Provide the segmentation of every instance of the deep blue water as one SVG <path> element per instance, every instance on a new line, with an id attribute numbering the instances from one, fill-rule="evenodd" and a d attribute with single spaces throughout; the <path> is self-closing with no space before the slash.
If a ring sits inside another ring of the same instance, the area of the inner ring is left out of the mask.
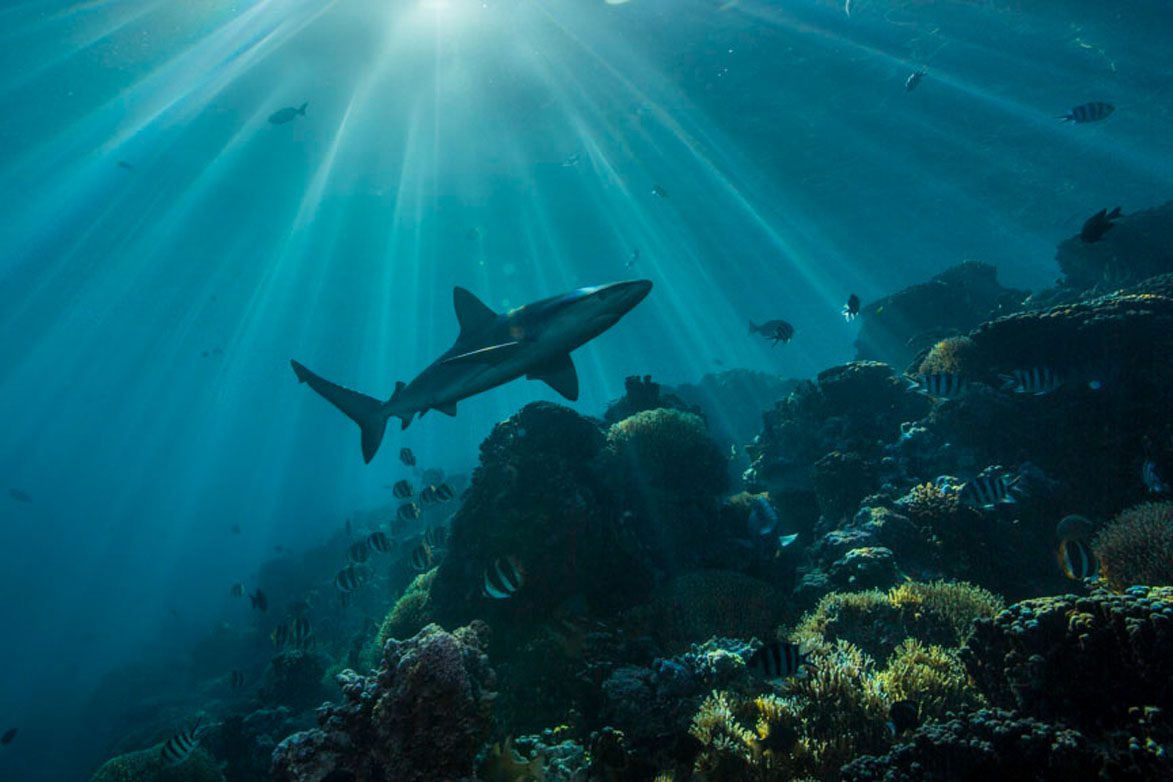
<path id="1" fill-rule="evenodd" d="M 635 0 L 619 6 L 584 0 L 460 0 L 205 2 L 8 2 L 0 12 L 0 457 L 0 727 L 20 726 L 18 741 L 0 749 L 0 779 L 81 779 L 92 766 L 81 709 L 103 671 L 143 657 L 185 660 L 189 643 L 244 608 L 229 601 L 223 585 L 252 576 L 278 545 L 296 551 L 333 535 L 349 513 L 385 503 L 401 445 L 452 472 L 469 472 L 488 429 L 529 400 L 558 398 L 546 386 L 522 380 L 461 403 L 456 419 L 432 414 L 389 438 L 371 466 L 362 464 L 355 428 L 294 380 L 287 361 L 294 356 L 325 376 L 383 398 L 450 345 L 456 334 L 450 289 L 461 284 L 499 310 L 582 286 L 638 276 L 654 280 L 654 293 L 616 327 L 575 354 L 583 385 L 577 409 L 596 415 L 636 372 L 666 383 L 692 382 L 720 367 L 748 367 L 799 378 L 851 357 L 856 329 L 838 314 L 850 291 L 868 301 L 971 258 L 996 264 L 1003 284 L 1036 290 L 1055 281 L 1054 246 L 1100 206 L 1146 207 L 1168 200 L 1173 182 L 1173 60 L 1168 54 L 1173 11 L 1167 2 L 854 0 L 850 17 L 836 0 Z M 779 317 L 797 325 L 796 340 L 781 348 L 746 336 L 746 321 Z M 1106 122 L 1076 126 L 1054 118 L 1093 99 L 1118 107 Z M 267 123 L 272 111 L 309 102 L 306 116 L 284 126 Z M 915 92 L 904 91 L 906 75 L 923 66 L 928 74 Z"/>

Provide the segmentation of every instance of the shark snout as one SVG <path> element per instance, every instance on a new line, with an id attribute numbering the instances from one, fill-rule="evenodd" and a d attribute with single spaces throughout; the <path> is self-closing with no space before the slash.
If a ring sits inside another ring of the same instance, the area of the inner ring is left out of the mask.
<path id="1" fill-rule="evenodd" d="M 624 313 L 628 312 L 641 302 L 650 292 L 653 285 L 650 280 L 634 280 L 614 283 L 602 287 L 598 292 L 601 299 L 609 303 L 613 298 L 615 310 Z"/>

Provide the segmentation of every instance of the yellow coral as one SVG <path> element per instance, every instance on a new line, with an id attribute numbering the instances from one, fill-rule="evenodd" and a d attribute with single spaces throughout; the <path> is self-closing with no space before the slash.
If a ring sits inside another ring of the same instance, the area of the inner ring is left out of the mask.
<path id="1" fill-rule="evenodd" d="M 936 520 L 947 520 L 957 512 L 960 506 L 959 497 L 959 492 L 954 489 L 946 487 L 939 487 L 930 481 L 913 487 L 910 491 L 907 499 L 901 501 L 907 513 L 912 519 L 923 523 Z"/>
<path id="2" fill-rule="evenodd" d="M 1095 538 L 1092 546 L 1100 564 L 1100 574 L 1111 590 L 1122 591 L 1132 585 L 1159 586 L 1173 584 L 1173 502 L 1144 503 L 1124 511 Z"/>
<path id="3" fill-rule="evenodd" d="M 974 620 L 980 617 L 992 617 L 1004 609 L 1005 605 L 1003 598 L 981 587 L 963 582 L 938 581 L 927 583 L 909 581 L 892 588 L 888 594 L 888 600 L 895 607 L 915 610 L 919 615 L 930 615 L 946 623 L 952 631 L 951 645 L 962 646 L 970 637 Z"/>
<path id="4" fill-rule="evenodd" d="M 975 345 L 971 339 L 965 336 L 947 337 L 939 341 L 932 347 L 918 368 L 918 374 L 947 373 L 961 373 L 967 370 L 971 361 Z"/>
<path id="5" fill-rule="evenodd" d="M 943 717 L 947 711 L 956 711 L 981 704 L 981 695 L 970 684 L 967 672 L 956 651 L 935 645 L 926 646 L 914 638 L 909 638 L 899 645 L 890 658 L 887 667 L 877 677 L 878 684 L 886 693 L 891 701 L 914 700 L 919 704 L 922 717 Z"/>

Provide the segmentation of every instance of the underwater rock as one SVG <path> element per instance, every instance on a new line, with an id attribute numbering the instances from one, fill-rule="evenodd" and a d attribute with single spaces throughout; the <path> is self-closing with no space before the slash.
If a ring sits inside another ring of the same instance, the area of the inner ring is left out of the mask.
<path id="1" fill-rule="evenodd" d="M 871 302 L 863 308 L 859 319 L 861 326 L 856 343 L 856 359 L 881 361 L 903 370 L 923 349 L 944 338 L 968 332 L 982 322 L 1018 309 L 1028 293 L 1003 287 L 997 280 L 995 267 L 980 262 L 968 261 L 938 274 L 926 283 L 919 284 Z"/>
<path id="2" fill-rule="evenodd" d="M 215 761 L 207 751 L 200 746 L 181 764 L 171 767 L 163 765 L 161 754 L 163 743 L 153 747 L 116 757 L 103 764 L 93 776 L 90 782 L 224 782 L 224 777 Z"/>
<path id="3" fill-rule="evenodd" d="M 298 731 L 311 729 L 314 723 L 313 713 L 305 711 L 295 712 L 287 707 L 280 706 L 270 709 L 261 709 L 245 715 L 235 714 L 228 716 L 201 738 L 201 743 L 205 745 L 213 756 L 224 761 L 224 772 L 227 782 L 268 779 L 273 751 L 281 739 Z"/>
<path id="4" fill-rule="evenodd" d="M 1173 201 L 1159 206 L 1122 216 L 1101 240 L 1093 243 L 1083 242 L 1078 235 L 1065 240 L 1059 244 L 1055 258 L 1065 276 L 1061 284 L 1064 288 L 1080 290 L 1093 289 L 1114 289 L 1158 275 L 1173 272 Z"/>
<path id="5" fill-rule="evenodd" d="M 1125 724 L 1131 708 L 1158 707 L 1168 713 L 1173 706 L 1173 587 L 1135 587 L 1120 595 L 1099 591 L 1087 596 L 1066 595 L 1022 601 L 991 618 L 978 619 L 962 656 L 976 684 L 995 706 L 1016 710 L 1045 721 L 1059 720 L 1085 730 L 1101 730 Z"/>
<path id="6" fill-rule="evenodd" d="M 388 640 L 379 669 L 366 678 L 348 670 L 337 676 L 346 701 L 321 707 L 318 716 L 319 728 L 285 738 L 273 753 L 273 778 L 279 782 L 321 782 L 327 779 L 356 779 L 391 782 L 427 782 L 471 779 L 474 775 L 475 758 L 490 732 L 496 678 L 483 651 L 489 629 L 481 622 L 448 633 L 431 624 L 409 640 Z"/>
<path id="7" fill-rule="evenodd" d="M 704 416 L 699 407 L 685 403 L 681 398 L 671 393 L 664 393 L 660 384 L 653 382 L 650 375 L 642 376 L 630 376 L 625 379 L 625 395 L 609 404 L 603 416 L 606 423 L 613 424 L 640 412 L 658 409 L 673 409 Z"/>
<path id="8" fill-rule="evenodd" d="M 679 385 L 673 389 L 674 393 L 686 403 L 702 410 L 712 436 L 724 447 L 731 442 L 740 449 L 747 444 L 761 431 L 762 411 L 769 409 L 777 402 L 785 398 L 800 384 L 800 380 L 784 378 L 778 375 L 742 368 L 738 368 L 704 375 L 697 383 Z"/>
<path id="9" fill-rule="evenodd" d="M 290 650 L 276 654 L 272 659 L 258 694 L 259 700 L 263 703 L 271 705 L 284 705 L 296 709 L 318 705 L 337 691 L 324 685 L 323 680 L 329 660 L 317 652 L 300 650 Z"/>
<path id="10" fill-rule="evenodd" d="M 861 500 L 877 489 L 877 480 L 872 464 L 857 453 L 833 451 L 820 458 L 813 466 L 813 481 L 820 509 L 825 517 L 833 519 L 847 516 L 854 513 Z"/>

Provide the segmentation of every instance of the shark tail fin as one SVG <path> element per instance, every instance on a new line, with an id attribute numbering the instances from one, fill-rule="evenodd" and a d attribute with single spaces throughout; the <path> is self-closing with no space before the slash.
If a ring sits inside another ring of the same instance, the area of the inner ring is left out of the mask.
<path id="1" fill-rule="evenodd" d="M 757 325 L 751 320 L 749 323 L 749 328 L 748 333 L 751 335 L 761 331 L 761 327 Z"/>
<path id="2" fill-rule="evenodd" d="M 299 107 L 298 112 L 301 116 L 306 116 L 306 111 L 308 107 L 308 102 L 305 102 Z"/>
<path id="3" fill-rule="evenodd" d="M 312 372 L 296 361 L 291 361 L 291 365 L 299 381 L 306 384 L 350 418 L 361 428 L 361 443 L 364 461 L 368 463 L 372 460 L 380 445 L 385 433 L 387 417 L 383 410 L 383 405 L 377 400 L 328 381 Z"/>

